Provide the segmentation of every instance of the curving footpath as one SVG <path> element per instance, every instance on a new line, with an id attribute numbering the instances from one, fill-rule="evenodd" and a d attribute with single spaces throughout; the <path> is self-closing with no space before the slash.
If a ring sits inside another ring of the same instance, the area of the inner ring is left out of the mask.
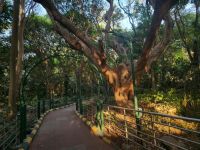
<path id="1" fill-rule="evenodd" d="M 76 107 L 72 106 L 70 107 L 61 109 L 51 112 L 45 117 L 41 126 L 38 132 L 30 146 L 30 150 L 113 150 L 114 148 L 110 145 L 107 144 L 98 137 L 92 134 L 90 130 L 78 117 L 75 113 L 75 108 Z"/>

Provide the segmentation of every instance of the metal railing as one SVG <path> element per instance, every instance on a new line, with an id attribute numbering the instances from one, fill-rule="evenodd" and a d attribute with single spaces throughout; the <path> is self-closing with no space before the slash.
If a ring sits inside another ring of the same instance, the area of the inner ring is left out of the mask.
<path id="1" fill-rule="evenodd" d="M 3 150 L 10 149 L 14 147 L 15 147 L 15 145 L 19 144 L 19 130 L 18 117 L 17 117 L 10 121 L 6 120 L 5 117 L 1 116 L 0 123 L 0 149 Z"/>
<path id="2" fill-rule="evenodd" d="M 122 149 L 133 149 L 138 150 L 142 149 L 155 150 L 177 149 L 184 150 L 200 150 L 200 119 L 191 118 L 179 116 L 174 116 L 153 112 L 143 111 L 126 108 L 115 106 L 108 105 L 104 105 L 103 109 L 104 119 L 104 135 L 108 137 Z M 84 111 L 83 115 L 90 121 L 95 122 L 95 117 L 97 112 L 94 106 L 89 105 L 96 105 L 93 103 L 87 105 L 83 104 Z M 140 118 L 135 117 L 140 115 Z"/>
<path id="3" fill-rule="evenodd" d="M 56 98 L 58 99 L 46 100 L 38 100 L 38 104 L 37 102 L 31 103 L 26 104 L 26 106 L 23 111 L 23 115 L 21 116 L 20 117 L 20 112 L 19 110 L 17 117 L 9 121 L 5 119 L 7 118 L 2 116 L 4 115 L 0 113 L 0 150 L 6 150 L 13 149 L 17 149 L 17 146 L 18 148 L 20 143 L 26 136 L 26 135 L 30 133 L 32 128 L 33 128 L 35 122 L 40 118 L 41 114 L 45 113 L 48 110 L 52 108 L 55 108 L 67 105 L 75 102 L 71 101 L 71 99 L 61 98 L 60 98 Z M 21 118 L 24 117 L 24 119 Z"/>
<path id="4" fill-rule="evenodd" d="M 91 123 L 95 124 L 95 115 L 97 111 L 96 109 L 96 105 L 94 104 L 88 103 L 90 104 L 83 104 L 83 114 L 87 119 L 91 121 Z"/>
<path id="5" fill-rule="evenodd" d="M 149 149 L 171 149 L 175 148 L 184 150 L 189 149 L 195 150 L 196 149 L 200 149 L 200 132 L 199 130 L 200 120 L 191 118 L 177 116 L 173 116 L 159 113 L 143 111 L 138 111 L 131 109 L 121 107 L 113 106 L 106 106 L 107 110 L 104 112 L 105 116 L 105 126 L 108 130 L 108 134 L 119 134 L 122 139 L 126 141 L 127 147 L 131 147 Z M 139 120 L 139 122 L 136 121 L 136 113 L 141 113 L 142 115 Z"/>

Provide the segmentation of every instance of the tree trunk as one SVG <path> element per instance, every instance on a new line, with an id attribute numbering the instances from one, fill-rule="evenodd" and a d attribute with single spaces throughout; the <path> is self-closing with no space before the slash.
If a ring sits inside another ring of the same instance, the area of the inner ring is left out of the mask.
<path id="1" fill-rule="evenodd" d="M 19 92 L 21 81 L 22 71 L 23 65 L 24 49 L 24 32 L 25 18 L 24 9 L 25 5 L 24 7 L 25 0 L 20 0 L 19 9 L 19 15 L 18 19 L 19 17 L 18 30 L 18 53 L 17 57 L 16 72 L 16 98 L 17 100 L 21 97 L 19 97 Z"/>
<path id="2" fill-rule="evenodd" d="M 125 89 L 123 85 L 122 87 L 118 87 L 114 88 L 114 94 L 115 100 L 118 106 L 127 106 L 128 108 L 128 102 L 131 101 L 131 100 L 129 96 L 129 92 L 125 90 L 123 89 Z"/>
<path id="3" fill-rule="evenodd" d="M 24 0 L 15 0 L 14 3 L 13 16 L 12 33 L 12 37 L 10 53 L 10 73 L 9 92 L 8 102 L 9 110 L 9 118 L 13 118 L 16 114 L 17 110 L 17 103 L 18 93 L 20 85 L 20 80 L 22 67 L 22 63 L 24 51 L 23 42 L 24 20 Z"/>
<path id="4" fill-rule="evenodd" d="M 151 86 L 152 90 L 155 90 L 156 88 L 155 77 L 155 73 L 153 67 L 151 70 Z"/>
<path id="5" fill-rule="evenodd" d="M 129 102 L 130 101 L 132 100 L 133 92 L 133 84 L 130 70 L 130 66 L 125 64 L 119 64 L 114 70 L 110 69 L 107 68 L 106 71 L 102 70 L 102 72 L 106 78 L 108 82 L 113 89 L 114 96 L 116 101 L 117 105 L 122 106 L 127 106 Z"/>

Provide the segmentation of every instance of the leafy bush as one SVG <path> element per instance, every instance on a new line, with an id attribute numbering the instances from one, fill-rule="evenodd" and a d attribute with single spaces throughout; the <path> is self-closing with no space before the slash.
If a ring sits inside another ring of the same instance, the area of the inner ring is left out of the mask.
<path id="1" fill-rule="evenodd" d="M 200 99 L 195 100 L 191 100 L 188 98 L 186 96 L 180 104 L 179 112 L 181 115 L 189 117 L 200 118 Z"/>

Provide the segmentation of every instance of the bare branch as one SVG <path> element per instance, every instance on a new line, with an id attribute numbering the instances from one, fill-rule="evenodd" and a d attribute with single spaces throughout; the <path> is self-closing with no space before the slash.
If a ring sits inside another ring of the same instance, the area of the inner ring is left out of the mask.
<path id="1" fill-rule="evenodd" d="M 25 14 L 27 15 L 25 16 L 29 16 L 32 10 L 33 10 L 37 3 L 36 3 L 31 0 L 28 5 L 27 7 L 28 7 L 26 10 Z"/>
<path id="2" fill-rule="evenodd" d="M 129 21 L 131 25 L 132 29 L 134 33 L 134 36 L 136 36 L 136 28 L 134 22 L 134 18 L 133 20 L 132 13 L 130 11 L 130 7 L 133 3 L 134 1 L 128 4 L 128 6 L 126 6 L 127 8 L 128 9 L 124 8 L 124 5 L 123 7 L 120 1 L 121 0 L 118 0 L 118 4 L 121 9 L 122 9 L 125 14 L 127 14 Z"/>

